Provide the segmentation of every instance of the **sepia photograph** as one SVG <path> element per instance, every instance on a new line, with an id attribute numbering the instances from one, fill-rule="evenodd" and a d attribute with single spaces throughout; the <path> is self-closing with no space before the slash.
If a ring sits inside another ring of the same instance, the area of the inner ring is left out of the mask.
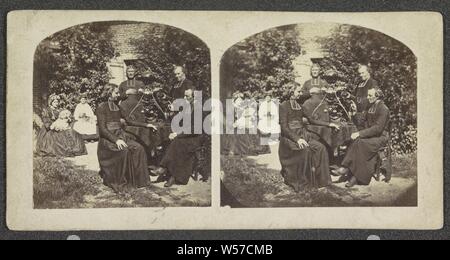
<path id="1" fill-rule="evenodd" d="M 388 207 L 417 206 L 417 59 L 414 53 L 403 43 L 378 31 L 363 27 L 344 24 L 311 23 L 290 25 L 270 29 L 241 41 L 229 49 L 222 58 L 221 69 L 221 99 L 230 101 L 236 115 L 226 122 L 235 130 L 222 135 L 221 145 L 222 183 L 222 206 L 238 207 L 344 207 L 377 206 Z"/>
<path id="2" fill-rule="evenodd" d="M 197 37 L 180 29 L 159 24 L 117 21 L 82 24 L 58 32 L 43 40 L 36 49 L 33 74 L 33 137 L 34 143 L 33 174 L 33 191 L 34 208 L 39 209 L 139 207 L 205 207 L 211 205 L 211 147 L 210 136 L 203 134 L 177 134 L 172 131 L 171 122 L 176 114 L 173 103 L 179 99 L 194 103 L 194 92 L 199 90 L 206 99 L 211 94 L 209 48 Z"/>
<path id="3" fill-rule="evenodd" d="M 13 11 L 8 15 L 7 50 L 6 144 L 7 158 L 7 227 L 16 231 L 115 230 L 209 230 L 367 229 L 440 229 L 443 223 L 443 74 L 443 54 L 442 15 L 426 12 L 342 13 L 190 11 L 48 11 Z"/>

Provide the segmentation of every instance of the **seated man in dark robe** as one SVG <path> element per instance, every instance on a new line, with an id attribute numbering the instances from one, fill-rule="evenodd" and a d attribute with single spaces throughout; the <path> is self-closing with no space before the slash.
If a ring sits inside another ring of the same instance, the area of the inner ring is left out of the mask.
<path id="1" fill-rule="evenodd" d="M 151 160 L 155 152 L 155 150 L 160 143 L 155 133 L 158 129 L 152 124 L 148 124 L 152 127 L 143 127 L 127 125 L 125 127 L 125 131 L 133 135 L 140 144 L 143 145 L 146 150 L 148 159 Z M 126 91 L 127 99 L 121 102 L 120 107 L 122 114 L 126 117 L 126 121 L 137 122 L 147 124 L 147 120 L 142 112 L 144 108 L 140 99 L 138 96 L 138 90 L 131 88 Z"/>
<path id="2" fill-rule="evenodd" d="M 312 138 L 303 122 L 303 118 L 308 116 L 297 100 L 301 97 L 301 88 L 297 87 L 294 91 L 291 100 L 284 102 L 280 107 L 280 114 L 281 136 L 279 150 L 279 156 L 282 167 L 282 173 L 286 184 L 292 187 L 294 191 L 299 192 L 308 186 L 318 188 L 327 186 L 331 184 L 331 178 L 329 168 L 329 156 L 325 146 Z M 339 129 L 339 126 L 333 123 L 324 122 L 308 118 L 311 124 L 319 125 Z"/>
<path id="3" fill-rule="evenodd" d="M 388 108 L 382 100 L 383 94 L 380 89 L 370 89 L 368 92 L 368 101 L 370 105 L 367 113 L 365 130 L 364 129 L 351 135 L 353 142 L 350 146 L 342 163 L 343 168 L 336 171 L 337 174 L 344 176 L 348 175 L 352 176 L 346 186 L 350 188 L 357 184 L 365 185 L 369 185 L 376 170 L 378 151 L 388 143 L 389 133 L 389 128 L 390 112 Z"/>
<path id="4" fill-rule="evenodd" d="M 179 113 L 191 113 L 189 117 L 191 121 L 187 123 L 191 124 L 191 132 L 187 133 L 172 133 L 169 137 L 172 141 L 167 150 L 160 164 L 161 167 L 152 172 L 160 176 L 166 175 L 168 177 L 168 181 L 166 182 L 165 187 L 170 187 L 176 184 L 184 185 L 188 184 L 189 180 L 193 173 L 195 153 L 201 146 L 201 135 L 194 133 L 195 125 L 192 123 L 195 122 L 194 103 L 194 91 L 190 89 L 185 91 L 185 100 L 190 103 L 191 111 L 182 111 Z"/>
<path id="5" fill-rule="evenodd" d="M 120 193 L 131 188 L 140 188 L 145 187 L 150 183 L 149 174 L 147 166 L 147 157 L 144 148 L 137 142 L 133 136 L 124 131 L 121 119 L 128 117 L 122 114 L 121 110 L 117 103 L 120 93 L 118 86 L 109 84 L 104 88 L 103 96 L 107 98 L 107 102 L 100 104 L 96 111 L 98 120 L 100 137 L 97 152 L 100 169 L 100 174 L 105 185 Z M 153 125 L 132 121 L 126 121 L 130 125 L 152 128 Z"/>

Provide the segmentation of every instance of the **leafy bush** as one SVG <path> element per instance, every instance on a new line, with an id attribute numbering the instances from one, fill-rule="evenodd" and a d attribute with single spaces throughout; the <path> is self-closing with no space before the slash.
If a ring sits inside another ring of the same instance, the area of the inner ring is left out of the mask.
<path id="1" fill-rule="evenodd" d="M 54 208 L 79 208 L 84 201 L 84 196 L 89 195 L 94 195 L 100 192 L 98 188 L 101 184 L 101 179 L 97 173 L 93 174 L 82 168 L 74 165 L 65 159 L 48 157 L 43 158 L 39 157 L 35 157 L 33 170 L 34 182 L 33 191 L 34 207 L 39 209 Z"/>
<path id="2" fill-rule="evenodd" d="M 295 30 L 295 26 L 286 26 L 268 30 L 254 36 L 250 37 L 234 46 L 227 51 L 222 59 L 221 72 L 221 78 L 222 98 L 227 98 L 233 92 L 238 90 L 242 92 L 247 92 L 249 97 L 253 97 L 257 98 L 262 97 L 265 92 L 270 90 L 274 90 L 274 95 L 282 99 L 287 97 L 289 90 L 293 87 L 295 80 L 293 61 L 300 55 L 301 49 L 297 30 Z"/>
<path id="3" fill-rule="evenodd" d="M 114 49 L 111 44 L 111 36 L 108 32 L 108 26 L 104 23 L 91 23 L 76 26 L 66 29 L 55 34 L 41 42 L 37 49 L 35 56 L 35 83 L 37 88 L 46 90 L 46 95 L 55 94 L 61 95 L 63 103 L 63 107 L 73 111 L 79 102 L 80 93 L 86 93 L 89 100 L 92 100 L 91 106 L 95 109 L 100 101 L 99 99 L 104 85 L 109 82 L 110 77 L 107 64 L 114 56 Z"/>
<path id="4" fill-rule="evenodd" d="M 192 80 L 197 89 L 203 91 L 205 96 L 210 96 L 211 82 L 210 52 L 205 43 L 195 36 L 180 29 L 168 26 L 163 26 L 163 33 L 159 30 L 149 29 L 144 32 L 143 37 L 131 40 L 131 43 L 138 52 L 140 60 L 135 64 L 138 68 L 140 75 L 144 75 L 151 83 L 168 90 L 177 84 L 174 72 L 175 66 L 184 66 L 187 71 L 187 78 Z"/>

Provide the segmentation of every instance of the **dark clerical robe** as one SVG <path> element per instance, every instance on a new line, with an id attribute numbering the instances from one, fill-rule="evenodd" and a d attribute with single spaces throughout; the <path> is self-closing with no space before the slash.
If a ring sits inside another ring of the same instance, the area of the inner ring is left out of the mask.
<path id="1" fill-rule="evenodd" d="M 374 88 L 378 88 L 378 82 L 371 78 L 366 81 L 360 83 L 357 87 L 355 91 L 356 103 L 357 109 L 355 119 L 355 124 L 358 128 L 362 128 L 364 127 L 366 122 L 365 121 L 366 115 L 365 115 L 369 106 L 369 103 L 367 98 L 368 96 L 368 90 Z"/>
<path id="2" fill-rule="evenodd" d="M 386 105 L 381 100 L 372 105 L 367 112 L 366 123 L 366 128 L 360 131 L 360 138 L 355 141 L 351 144 L 342 164 L 344 167 L 348 168 L 357 179 L 359 184 L 366 185 L 370 184 L 372 176 L 374 175 L 376 168 L 378 151 L 387 144 L 389 136 L 389 126 L 390 112 Z"/>
<path id="3" fill-rule="evenodd" d="M 127 80 L 121 83 L 119 86 L 121 100 L 123 100 L 127 99 L 126 91 L 130 89 L 134 89 L 139 92 L 139 89 L 145 90 L 145 84 L 141 81 L 134 79 L 131 80 Z"/>
<path id="4" fill-rule="evenodd" d="M 144 147 L 137 142 L 133 136 L 125 132 L 121 123 L 121 118 L 127 118 L 126 115 L 123 115 L 119 107 L 112 102 L 107 102 L 101 104 L 96 110 L 98 121 L 100 137 L 98 147 L 98 157 L 100 168 L 100 174 L 103 179 L 104 184 L 116 191 L 121 191 L 125 188 L 130 187 L 137 188 L 146 187 L 149 183 L 149 174 L 147 166 L 147 156 Z M 122 151 L 118 149 L 116 142 L 121 139 L 129 146 Z M 128 121 L 127 124 L 144 127 L 146 125 L 138 122 Z"/>
<path id="5" fill-rule="evenodd" d="M 302 92 L 300 102 L 302 104 L 308 99 L 311 97 L 310 92 L 311 89 L 315 87 L 321 89 L 321 90 L 324 88 L 329 88 L 329 84 L 324 80 L 323 80 L 320 78 L 314 78 L 305 82 L 302 88 Z"/>
<path id="6" fill-rule="evenodd" d="M 311 98 L 306 101 L 303 105 L 304 111 L 308 118 L 325 122 L 330 122 L 330 119 L 328 102 L 321 97 L 319 96 L 312 96 Z"/>
<path id="7" fill-rule="evenodd" d="M 184 99 L 185 95 L 185 91 L 191 89 L 191 90 L 195 90 L 195 88 L 193 82 L 187 79 L 185 79 L 185 80 L 179 83 L 171 89 L 169 95 L 174 99 L 172 100 L 180 99 Z"/>
<path id="8" fill-rule="evenodd" d="M 169 176 L 171 176 L 175 178 L 177 184 L 181 184 L 184 185 L 188 184 L 189 180 L 193 173 L 194 164 L 195 160 L 195 153 L 197 149 L 201 147 L 201 135 L 193 134 L 194 128 L 194 112 L 192 111 L 191 117 L 191 121 L 187 124 L 191 123 L 191 127 L 192 133 L 184 133 L 180 134 L 172 141 L 167 150 L 160 164 L 160 166 L 166 169 Z"/>
<path id="9" fill-rule="evenodd" d="M 312 138 L 303 123 L 303 118 L 307 116 L 302 108 L 297 101 L 292 100 L 283 103 L 280 107 L 280 115 L 281 135 L 279 151 L 279 156 L 282 167 L 282 173 L 286 184 L 292 187 L 298 192 L 306 186 L 319 187 L 327 186 L 331 184 L 331 177 L 329 173 L 329 159 L 327 150 L 325 146 Z M 300 149 L 297 142 L 302 138 L 310 145 L 308 148 Z M 315 124 L 319 125 L 328 126 L 328 123 L 315 120 L 309 118 L 311 124 Z"/>
<path id="10" fill-rule="evenodd" d="M 148 157 L 150 157 L 152 150 L 161 145 L 161 141 L 158 135 L 151 128 L 137 126 L 127 125 L 125 127 L 125 131 L 135 136 L 137 141 L 141 144 L 146 148 Z M 137 122 L 147 125 L 147 120 L 143 113 L 144 108 L 140 99 L 138 95 L 128 95 L 128 98 L 124 101 L 121 102 L 120 107 L 122 111 L 122 114 L 126 117 L 126 121 Z"/>

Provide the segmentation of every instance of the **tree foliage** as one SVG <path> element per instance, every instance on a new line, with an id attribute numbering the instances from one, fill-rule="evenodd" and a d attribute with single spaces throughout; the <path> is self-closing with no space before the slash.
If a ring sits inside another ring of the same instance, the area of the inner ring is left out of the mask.
<path id="1" fill-rule="evenodd" d="M 140 60 L 135 64 L 138 68 L 141 75 L 146 77 L 150 81 L 149 84 L 153 86 L 163 87 L 164 89 L 168 90 L 176 84 L 176 79 L 174 73 L 175 66 L 181 66 L 185 67 L 188 79 L 193 81 L 197 89 L 203 91 L 205 96 L 210 96 L 211 82 L 210 52 L 205 43 L 195 36 L 182 30 L 164 25 L 158 30 L 151 28 L 145 31 L 142 37 L 132 40 L 131 43 L 139 53 Z"/>
<path id="2" fill-rule="evenodd" d="M 101 23 L 91 23 L 72 27 L 57 33 L 42 42 L 38 47 L 35 56 L 35 83 L 39 89 L 43 89 L 47 95 L 54 94 L 61 95 L 64 107 L 73 111 L 77 103 L 81 93 L 86 93 L 94 109 L 98 104 L 102 88 L 108 82 L 110 77 L 107 64 L 114 56 L 114 49 L 111 44 L 111 35 L 108 33 L 106 25 Z"/>
<path id="3" fill-rule="evenodd" d="M 372 75 L 386 95 L 385 102 L 391 111 L 392 137 L 393 147 L 396 153 L 411 153 L 417 149 L 417 139 L 416 135 L 417 123 L 417 67 L 416 58 L 412 51 L 402 43 L 388 36 L 376 31 L 356 26 L 341 25 L 328 37 L 319 40 L 328 55 L 322 62 L 327 79 L 335 86 L 346 86 L 352 93 L 359 82 L 357 72 L 359 64 L 368 65 L 372 70 Z"/>
<path id="4" fill-rule="evenodd" d="M 236 91 L 247 92 L 249 97 L 259 98 L 263 96 L 266 91 L 273 90 L 275 96 L 282 97 L 286 96 L 295 80 L 293 60 L 300 55 L 301 49 L 299 41 L 298 32 L 294 26 L 285 26 L 268 30 L 247 39 L 237 44 L 227 51 L 222 60 L 221 75 L 221 84 L 223 89 L 222 98 L 229 97 L 232 92 Z"/>

